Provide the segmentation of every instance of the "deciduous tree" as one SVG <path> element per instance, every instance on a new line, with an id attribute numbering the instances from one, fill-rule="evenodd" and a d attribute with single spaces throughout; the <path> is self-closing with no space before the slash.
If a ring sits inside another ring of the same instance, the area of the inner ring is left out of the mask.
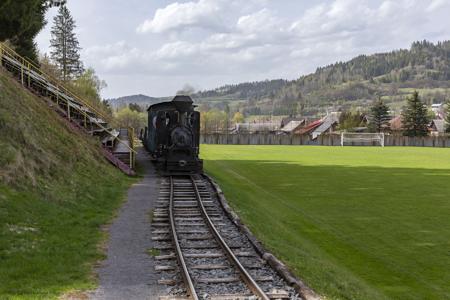
<path id="1" fill-rule="evenodd" d="M 450 133 L 450 99 L 447 103 L 446 114 L 446 120 L 445 118 L 446 124 L 446 128 L 445 128 L 447 133 Z"/>
<path id="2" fill-rule="evenodd" d="M 361 112 L 355 111 L 354 112 L 350 111 L 343 111 L 340 116 L 339 119 L 339 129 L 342 130 L 348 130 L 350 131 L 355 128 L 363 126 L 364 118 L 365 116 Z"/>
<path id="3" fill-rule="evenodd" d="M 128 106 L 130 110 L 138 112 L 143 112 L 143 111 L 142 107 L 139 104 L 135 103 L 129 103 Z"/>
<path id="4" fill-rule="evenodd" d="M 218 109 L 214 109 L 207 112 L 202 112 L 201 115 L 201 132 L 203 133 L 207 133 L 222 132 L 226 130 L 227 130 L 227 116 L 225 112 L 217 110 Z"/>
<path id="5" fill-rule="evenodd" d="M 141 113 L 136 111 L 132 111 L 129 107 L 125 107 L 117 112 L 115 117 L 115 122 L 117 126 L 118 127 L 122 128 L 133 127 L 135 130 L 135 132 L 139 132 L 139 129 L 145 127 L 147 122 L 147 118 L 145 113 Z"/>
<path id="6" fill-rule="evenodd" d="M 233 119 L 232 119 L 235 124 L 238 123 L 243 123 L 245 119 L 244 115 L 240 112 L 236 112 L 233 117 Z"/>
<path id="7" fill-rule="evenodd" d="M 93 106 L 105 114 L 111 114 L 111 110 L 107 105 L 101 98 L 101 90 L 107 87 L 106 81 L 100 79 L 96 74 L 94 68 L 88 68 L 80 76 L 70 83 L 74 92 L 84 100 L 89 102 Z"/>

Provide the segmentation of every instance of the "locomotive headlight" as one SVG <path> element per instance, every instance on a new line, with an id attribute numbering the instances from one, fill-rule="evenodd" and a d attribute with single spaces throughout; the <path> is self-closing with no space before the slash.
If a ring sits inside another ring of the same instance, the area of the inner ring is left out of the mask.
<path id="1" fill-rule="evenodd" d="M 180 167 L 185 167 L 187 164 L 188 163 L 184 160 L 180 160 L 178 163 Z"/>

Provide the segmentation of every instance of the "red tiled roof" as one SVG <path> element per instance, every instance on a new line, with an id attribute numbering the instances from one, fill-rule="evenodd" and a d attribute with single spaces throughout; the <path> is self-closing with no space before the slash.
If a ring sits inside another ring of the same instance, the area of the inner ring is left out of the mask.
<path id="1" fill-rule="evenodd" d="M 301 128 L 294 133 L 299 134 L 304 134 L 309 132 L 313 130 L 319 126 L 323 123 L 323 120 L 321 119 L 319 120 L 317 120 L 302 128 Z"/>

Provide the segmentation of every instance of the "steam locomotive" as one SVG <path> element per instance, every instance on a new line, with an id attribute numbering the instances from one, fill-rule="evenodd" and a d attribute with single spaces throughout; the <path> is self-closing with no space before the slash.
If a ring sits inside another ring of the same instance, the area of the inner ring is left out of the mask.
<path id="1" fill-rule="evenodd" d="M 172 101 L 159 103 L 153 105 L 148 108 L 148 125 L 141 133 L 141 138 L 145 147 L 151 155 L 156 165 L 157 170 L 163 174 L 184 174 L 201 173 L 203 170 L 203 163 L 199 156 L 200 118 L 200 113 L 194 110 L 195 106 L 190 96 L 178 95 Z"/>

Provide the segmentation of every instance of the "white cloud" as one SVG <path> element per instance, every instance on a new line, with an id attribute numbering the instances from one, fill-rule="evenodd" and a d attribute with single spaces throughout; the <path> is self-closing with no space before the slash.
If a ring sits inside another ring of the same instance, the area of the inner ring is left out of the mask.
<path id="1" fill-rule="evenodd" d="M 328 4 L 320 4 L 307 10 L 303 16 L 292 24 L 291 29 L 296 32 L 302 37 L 310 37 L 320 35 L 326 35 L 342 33 L 343 31 L 350 32 L 354 32 L 368 26 L 373 22 L 376 12 L 367 5 L 367 1 L 349 0 L 336 0 Z"/>
<path id="2" fill-rule="evenodd" d="M 428 12 L 432 12 L 445 7 L 449 8 L 450 6 L 450 2 L 447 0 L 433 0 L 427 8 L 426 11 Z"/>
<path id="3" fill-rule="evenodd" d="M 214 0 L 200 0 L 197 2 L 191 2 L 181 3 L 175 2 L 163 8 L 157 9 L 153 18 L 144 21 L 137 29 L 138 32 L 143 33 L 149 32 L 160 33 L 181 28 L 198 27 L 208 28 L 221 26 L 221 18 L 219 14 L 223 6 L 223 2 Z"/>
<path id="4" fill-rule="evenodd" d="M 122 69 L 131 66 L 142 70 L 144 64 L 151 64 L 152 72 L 158 72 L 162 74 L 187 73 L 214 72 L 231 74 L 237 70 L 249 73 L 274 70 L 279 70 L 279 77 L 284 77 L 283 69 L 295 69 L 295 60 L 299 60 L 298 65 L 303 63 L 305 69 L 311 71 L 317 66 L 348 58 L 374 49 L 374 42 L 383 41 L 378 49 L 389 49 L 397 47 L 389 40 L 394 39 L 409 42 L 420 38 L 414 22 L 422 21 L 419 32 L 426 32 L 427 20 L 422 17 L 424 10 L 443 5 L 441 0 L 434 0 L 431 4 L 427 5 L 415 0 L 384 1 L 375 5 L 366 0 L 337 0 L 321 3 L 309 8 L 296 19 L 284 19 L 277 16 L 274 11 L 264 6 L 269 2 L 255 0 L 246 7 L 252 11 L 243 15 L 239 14 L 237 3 L 220 0 L 200 0 L 196 2 L 174 3 L 157 10 L 153 18 L 143 23 L 139 28 L 140 32 L 164 33 L 169 31 L 194 27 L 204 27 L 213 30 L 200 38 L 182 38 L 178 35 L 176 40 L 170 39 L 156 50 L 147 52 L 124 46 L 122 42 L 113 47 L 123 54 L 117 53 L 105 46 L 99 52 L 108 50 L 112 53 L 101 61 L 107 70 Z M 226 22 L 217 17 L 226 7 L 235 18 Z"/>
<path id="5" fill-rule="evenodd" d="M 103 55 L 107 56 L 113 54 L 123 53 L 124 51 L 129 49 L 129 48 L 124 40 L 117 42 L 113 44 L 97 45 L 89 47 L 85 49 L 83 49 L 83 54 L 89 57 L 89 56 L 96 55 Z"/>
<path id="6" fill-rule="evenodd" d="M 95 65 L 101 70 L 105 72 L 116 71 L 127 69 L 139 61 L 144 62 L 148 62 L 143 52 L 136 47 L 132 47 L 124 41 L 119 41 L 117 43 L 93 46 L 82 50 L 82 55 L 85 61 L 90 65 Z"/>
<path id="7" fill-rule="evenodd" d="M 241 16 L 238 20 L 236 26 L 239 31 L 246 33 L 259 33 L 264 31 L 266 32 L 270 32 L 274 31 L 281 30 L 281 22 L 266 8 L 249 15 Z"/>
<path id="8" fill-rule="evenodd" d="M 135 86 L 136 78 L 151 77 L 148 86 L 158 90 L 154 95 L 171 94 L 160 91 L 173 86 L 161 84 L 165 80 L 170 82 L 175 78 L 181 82 L 190 82 L 204 88 L 226 83 L 269 78 L 295 78 L 316 68 L 337 61 L 346 60 L 360 54 L 367 54 L 408 47 L 412 41 L 428 38 L 435 41 L 448 38 L 450 31 L 450 20 L 447 16 L 450 6 L 450 0 L 325 0 L 321 1 L 261 0 L 180 0 L 167 5 L 165 1 L 157 0 L 145 5 L 139 0 L 129 0 L 139 7 L 140 16 L 124 20 L 107 40 L 102 40 L 104 33 L 91 38 L 99 45 L 83 45 L 82 55 L 87 64 L 95 67 L 99 74 L 116 78 L 123 75 L 125 85 Z M 144 11 L 149 7 L 155 12 L 147 16 Z M 117 31 L 121 32 L 120 41 L 114 42 Z M 81 24 L 83 28 L 91 28 L 94 32 L 97 27 Z M 135 20 L 143 20 L 136 30 Z M 148 34 L 144 38 L 136 32 Z M 214 83 L 213 78 L 220 78 Z"/>
<path id="9" fill-rule="evenodd" d="M 158 59 L 171 60 L 178 60 L 194 56 L 200 54 L 201 45 L 180 41 L 169 43 L 165 44 L 160 48 L 156 51 L 155 55 Z"/>

